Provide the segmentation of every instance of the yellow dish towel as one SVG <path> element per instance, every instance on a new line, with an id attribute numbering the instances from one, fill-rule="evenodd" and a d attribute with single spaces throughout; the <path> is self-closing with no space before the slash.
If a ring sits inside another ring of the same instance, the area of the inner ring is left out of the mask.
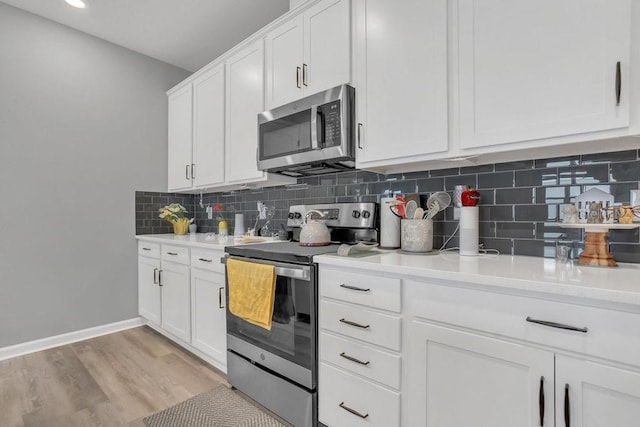
<path id="1" fill-rule="evenodd" d="M 274 266 L 254 263 L 232 259 L 227 259 L 227 276 L 229 287 L 229 309 L 231 313 L 253 324 L 271 331 L 272 318 L 274 306 L 276 276 Z"/>

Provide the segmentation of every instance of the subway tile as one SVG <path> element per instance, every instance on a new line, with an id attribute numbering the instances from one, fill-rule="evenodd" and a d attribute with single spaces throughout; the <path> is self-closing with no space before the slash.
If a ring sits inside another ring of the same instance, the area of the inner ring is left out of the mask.
<path id="1" fill-rule="evenodd" d="M 370 194 L 374 194 L 383 195 L 386 197 L 390 192 L 390 183 L 385 181 L 380 181 L 382 182 L 370 183 L 367 184 L 368 188 L 368 193 Z M 338 195 L 340 194 L 335 194 Z"/>
<path id="2" fill-rule="evenodd" d="M 449 191 L 453 191 L 456 185 L 466 185 L 474 189 L 478 187 L 477 180 L 477 175 L 473 174 L 474 175 L 467 175 L 447 176 L 444 178 L 445 186 L 445 190 Z"/>
<path id="3" fill-rule="evenodd" d="M 511 239 L 489 238 L 484 238 L 480 237 L 479 242 L 484 250 L 497 250 L 500 254 L 507 255 L 512 255 L 513 243 Z"/>
<path id="4" fill-rule="evenodd" d="M 492 205 L 496 204 L 495 201 L 496 200 L 495 193 L 496 190 L 492 189 L 488 190 L 477 190 L 480 194 L 480 200 L 479 204 L 482 205 Z"/>
<path id="5" fill-rule="evenodd" d="M 418 193 L 421 193 L 439 191 L 444 191 L 445 187 L 444 186 L 444 177 L 434 177 L 432 178 L 426 178 L 417 180 Z"/>
<path id="6" fill-rule="evenodd" d="M 517 255 L 543 257 L 545 256 L 545 251 L 546 247 L 551 249 L 555 254 L 555 246 L 545 242 L 541 240 L 524 240 L 516 239 L 515 241 L 514 239 L 513 254 Z"/>
<path id="7" fill-rule="evenodd" d="M 576 236 L 580 236 L 580 229 L 569 229 L 563 228 L 556 222 L 537 222 L 535 227 L 536 231 L 535 235 L 536 239 L 545 240 L 572 240 L 572 237 Z"/>
<path id="8" fill-rule="evenodd" d="M 610 246 L 610 251 L 612 255 L 617 262 L 636 263 L 640 263 L 640 245 L 636 244 L 612 243 Z"/>
<path id="9" fill-rule="evenodd" d="M 357 174 L 354 170 L 354 172 L 348 172 L 338 173 L 336 176 L 336 183 L 339 184 L 353 184 L 357 183 Z"/>
<path id="10" fill-rule="evenodd" d="M 311 186 L 319 185 L 321 179 L 317 176 L 312 176 L 310 177 L 303 177 L 298 179 L 299 184 L 300 183 L 304 183 Z"/>
<path id="11" fill-rule="evenodd" d="M 558 218 L 558 205 L 554 204 L 547 205 L 545 204 L 539 204 L 535 205 L 518 205 L 514 206 L 515 210 L 514 213 L 516 221 L 556 221 Z"/>
<path id="12" fill-rule="evenodd" d="M 459 172 L 459 168 L 448 168 L 450 169 L 430 170 L 429 172 L 429 176 L 431 177 L 452 176 L 459 175 L 460 171 Z"/>
<path id="13" fill-rule="evenodd" d="M 558 184 L 558 170 L 554 168 L 549 168 L 545 169 L 520 170 L 515 172 L 515 186 L 520 187 L 533 186 L 531 187 L 546 186 L 554 186 Z"/>
<path id="14" fill-rule="evenodd" d="M 530 169 L 534 167 L 534 160 L 526 160 L 524 161 L 507 162 L 503 163 L 495 164 L 495 171 L 521 170 Z"/>
<path id="15" fill-rule="evenodd" d="M 614 202 L 617 203 L 625 204 L 630 202 L 630 191 L 638 189 L 638 182 L 627 182 L 623 183 L 600 185 L 587 185 L 583 187 L 585 191 L 595 188 L 599 189 L 614 196 Z"/>
<path id="16" fill-rule="evenodd" d="M 613 229 L 609 231 L 609 242 L 614 243 L 629 243 L 640 244 L 640 231 L 636 228 L 637 229 L 625 230 L 617 230 Z"/>
<path id="17" fill-rule="evenodd" d="M 323 175 L 319 177 L 319 185 L 324 186 L 332 186 L 336 185 L 336 176 L 332 174 L 330 175 Z"/>
<path id="18" fill-rule="evenodd" d="M 503 189 L 495 189 L 495 204 L 529 204 L 533 203 L 533 188 L 526 188 Z M 482 198 L 481 199 L 481 203 L 483 203 Z"/>
<path id="19" fill-rule="evenodd" d="M 605 183 L 609 181 L 609 168 L 608 164 L 594 164 L 592 165 L 583 165 L 574 167 L 560 168 L 558 170 L 559 177 L 558 175 L 560 185 L 582 184 L 592 184 Z"/>
<path id="20" fill-rule="evenodd" d="M 603 163 L 613 162 L 628 161 L 637 160 L 637 155 L 636 150 L 629 150 L 625 151 L 622 151 L 590 154 L 582 155 L 582 164 L 586 164 Z"/>
<path id="21" fill-rule="evenodd" d="M 478 174 L 478 187 L 476 187 L 480 189 L 491 188 L 506 188 L 514 186 L 514 171 L 506 171 L 505 172 L 501 172 Z"/>
<path id="22" fill-rule="evenodd" d="M 346 194 L 351 196 L 366 195 L 368 194 L 368 189 L 367 184 L 354 184 L 350 185 L 346 185 Z"/>
<path id="23" fill-rule="evenodd" d="M 640 161 L 635 161 L 631 162 L 624 162 L 611 165 L 611 182 L 640 181 Z"/>
<path id="24" fill-rule="evenodd" d="M 482 173 L 493 172 L 494 170 L 494 165 L 492 164 L 489 164 L 485 165 L 481 165 L 466 167 L 461 167 L 460 170 L 460 174 L 464 175 L 469 174 L 477 174 Z"/>
<path id="25" fill-rule="evenodd" d="M 535 159 L 534 164 L 535 168 L 547 168 L 558 167 L 575 166 L 580 164 L 580 156 L 576 155 L 575 156 L 561 157 L 557 158 L 541 159 Z"/>
<path id="26" fill-rule="evenodd" d="M 479 237 L 484 238 L 492 238 L 496 237 L 497 233 L 497 223 L 493 221 L 479 221 Z"/>
<path id="27" fill-rule="evenodd" d="M 409 180 L 407 181 L 392 181 L 388 184 L 390 184 L 390 190 L 392 194 L 397 195 L 404 195 L 408 194 L 417 193 L 417 184 L 415 180 Z"/>
<path id="28" fill-rule="evenodd" d="M 528 222 L 496 222 L 496 232 L 495 237 L 508 238 L 534 238 L 535 234 L 535 224 Z"/>
<path id="29" fill-rule="evenodd" d="M 403 178 L 404 180 L 413 179 L 419 180 L 420 179 L 425 179 L 429 177 L 429 172 L 427 171 L 423 171 L 419 172 L 415 172 L 403 173 Z"/>
<path id="30" fill-rule="evenodd" d="M 479 205 L 479 217 L 481 221 L 513 221 L 513 206 L 487 206 Z"/>
<path id="31" fill-rule="evenodd" d="M 381 176 L 378 174 L 373 172 L 367 171 L 357 171 L 357 176 L 356 178 L 358 183 L 368 183 L 377 182 L 381 180 Z"/>
<path id="32" fill-rule="evenodd" d="M 535 188 L 535 203 L 554 204 L 566 204 L 575 203 L 575 198 L 582 193 L 581 187 L 576 185 L 577 186 L 548 187 Z"/>

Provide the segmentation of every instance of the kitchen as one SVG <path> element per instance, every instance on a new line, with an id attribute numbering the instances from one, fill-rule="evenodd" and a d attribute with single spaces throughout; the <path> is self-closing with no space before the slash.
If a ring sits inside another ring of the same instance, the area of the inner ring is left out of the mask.
<path id="1" fill-rule="evenodd" d="M 179 200 L 194 214 L 201 232 L 217 232 L 217 222 L 208 220 L 197 191 L 173 200 L 167 190 L 166 91 L 191 74 L 89 38 L 2 4 L 3 35 L 3 92 L 10 101 L 3 106 L 2 171 L 7 199 L 20 210 L 20 218 L 6 210 L 2 267 L 3 274 L 0 349 L 137 318 L 137 260 L 134 235 L 169 231 L 156 216 L 158 207 Z M 244 212 L 247 226 L 255 221 L 257 200 L 276 206 L 275 227 L 284 222 L 290 205 L 335 202 L 379 202 L 379 196 L 451 190 L 456 184 L 467 184 L 481 190 L 480 236 L 485 246 L 506 254 L 554 257 L 560 206 L 593 186 L 602 187 L 623 203 L 630 203 L 629 191 L 638 189 L 638 138 L 621 136 L 637 134 L 637 87 L 623 61 L 621 102 L 629 111 L 629 124 L 622 132 L 596 131 L 577 145 L 569 145 L 581 135 L 564 136 L 566 123 L 546 128 L 555 133 L 529 138 L 543 141 L 539 148 L 526 147 L 527 133 L 507 151 L 501 151 L 509 131 L 489 127 L 494 119 L 515 109 L 508 97 L 522 81 L 503 79 L 502 109 L 477 118 L 492 139 L 503 144 L 477 149 L 485 136 L 468 127 L 442 127 L 443 120 L 426 121 L 425 116 L 469 124 L 469 110 L 457 109 L 445 97 L 469 96 L 470 75 L 454 76 L 441 69 L 434 79 L 444 81 L 445 102 L 438 101 L 443 85 L 410 77 L 423 73 L 395 65 L 407 54 L 398 48 L 385 69 L 367 69 L 374 89 L 386 81 L 383 76 L 403 70 L 401 76 L 383 92 L 366 91 L 368 115 L 387 113 L 375 110 L 376 105 L 392 105 L 410 126 L 393 126 L 385 120 L 361 129 L 362 136 L 385 142 L 358 157 L 362 167 L 355 171 L 300 179 L 294 184 L 230 190 L 224 188 L 203 192 L 203 205 L 223 204 L 232 231 L 235 226 L 231 212 Z M 617 261 L 638 263 L 638 231 L 617 230 L 611 233 L 611 250 Z M 452 152 L 437 137 L 430 145 L 434 152 L 415 153 L 400 143 L 444 133 L 451 132 Z M 435 229 L 434 248 L 451 235 L 457 222 L 451 209 Z M 447 62 L 469 60 L 469 56 L 449 57 L 436 46 L 429 46 Z M 469 47 L 469 34 L 451 33 L 444 40 L 460 37 L 459 45 Z M 478 108 L 487 102 L 486 87 L 478 89 Z M 638 43 L 631 43 L 631 66 L 638 57 Z M 580 234 L 566 237 L 580 250 Z M 146 206 L 145 197 L 157 197 L 157 207 Z M 361 71 L 362 56 L 353 60 L 355 73 Z M 421 39 L 406 49 L 426 48 Z M 613 76 L 606 93 L 615 93 Z M 392 92 L 415 94 L 410 100 Z M 637 39 L 636 29 L 631 25 L 632 40 Z M 356 98 L 364 99 L 356 83 Z M 458 63 L 449 63 L 450 70 L 458 70 Z M 632 4 L 634 23 L 638 6 Z M 442 41 L 442 33 L 429 38 Z M 375 3 L 369 2 L 369 11 L 375 11 Z M 375 50 L 367 60 L 376 61 Z M 577 109 L 582 99 L 569 106 Z M 51 141 L 50 134 L 63 135 Z M 483 76 L 496 71 L 489 67 Z M 394 39 L 392 46 L 404 45 Z M 406 31 L 417 30 L 406 24 Z M 85 119 L 77 123 L 76 114 Z"/>

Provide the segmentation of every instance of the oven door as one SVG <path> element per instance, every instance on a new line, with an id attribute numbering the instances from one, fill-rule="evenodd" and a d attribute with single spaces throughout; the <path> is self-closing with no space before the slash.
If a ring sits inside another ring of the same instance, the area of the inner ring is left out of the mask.
<path id="1" fill-rule="evenodd" d="M 248 359 L 253 363 L 260 365 L 311 390 L 315 389 L 317 364 L 316 357 L 317 335 L 317 285 L 316 266 L 273 262 L 258 259 L 238 257 L 243 261 L 274 265 L 276 273 L 276 283 L 274 307 L 271 331 L 254 325 L 231 313 L 228 308 L 228 281 L 226 282 L 227 292 L 227 345 L 229 350 Z"/>

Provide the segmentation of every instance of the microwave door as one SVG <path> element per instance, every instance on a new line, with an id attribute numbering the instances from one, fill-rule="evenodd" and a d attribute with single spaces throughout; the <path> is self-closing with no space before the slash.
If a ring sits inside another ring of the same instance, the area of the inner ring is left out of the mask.
<path id="1" fill-rule="evenodd" d="M 297 112 L 286 117 L 270 121 L 259 126 L 260 136 L 260 142 L 259 159 L 263 160 L 279 158 L 302 152 L 309 151 L 312 147 L 312 130 L 310 124 L 312 119 L 311 112 L 309 109 Z"/>
<path id="2" fill-rule="evenodd" d="M 324 147 L 325 137 L 324 138 L 325 123 L 323 111 L 317 105 L 313 105 L 311 109 L 311 149 L 314 150 L 320 149 Z"/>

